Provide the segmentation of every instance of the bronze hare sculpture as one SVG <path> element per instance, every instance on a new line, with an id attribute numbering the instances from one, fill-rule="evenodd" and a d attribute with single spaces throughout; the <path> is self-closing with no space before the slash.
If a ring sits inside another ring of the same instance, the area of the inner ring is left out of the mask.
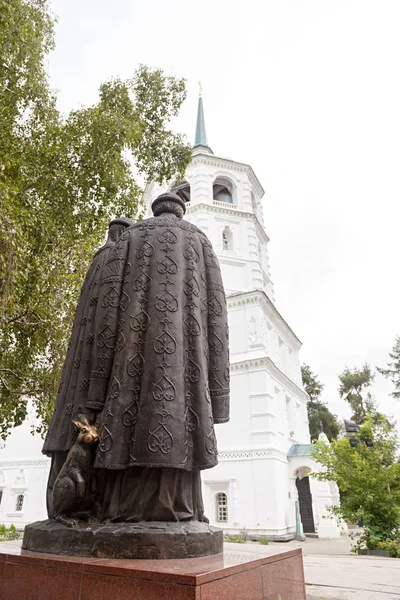
<path id="1" fill-rule="evenodd" d="M 56 520 L 71 527 L 78 523 L 73 517 L 77 518 L 86 516 L 84 499 L 88 492 L 88 478 L 92 463 L 93 457 L 93 447 L 99 440 L 99 435 L 96 427 L 90 424 L 86 416 L 78 416 L 78 420 L 73 420 L 73 422 L 79 430 L 77 440 L 70 450 L 66 460 L 55 482 L 53 492 L 53 503 Z"/>

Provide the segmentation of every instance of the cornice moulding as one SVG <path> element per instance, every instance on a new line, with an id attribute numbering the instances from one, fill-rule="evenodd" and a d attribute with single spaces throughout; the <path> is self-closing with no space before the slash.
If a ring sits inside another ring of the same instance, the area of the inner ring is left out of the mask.
<path id="1" fill-rule="evenodd" d="M 191 202 L 187 209 L 187 214 L 192 214 L 196 212 L 200 212 L 205 209 L 210 212 L 211 212 L 233 216 L 241 218 L 245 218 L 254 222 L 257 232 L 265 243 L 269 243 L 270 239 L 267 234 L 264 228 L 254 213 L 249 212 L 236 208 L 230 208 L 229 205 L 223 207 L 209 203 L 201 202 L 194 204 Z"/>
<path id="2" fill-rule="evenodd" d="M 41 467 L 49 467 L 52 460 L 48 459 L 49 460 L 5 460 L 0 462 L 0 469 L 18 468 Z"/>
<path id="3" fill-rule="evenodd" d="M 302 343 L 276 308 L 274 304 L 263 290 L 256 289 L 248 292 L 240 292 L 227 296 L 227 302 L 228 308 L 233 309 L 248 305 L 260 305 L 266 315 L 276 326 L 280 333 L 290 341 L 295 350 L 300 350 Z"/>
<path id="4" fill-rule="evenodd" d="M 240 461 L 272 459 L 279 460 L 287 463 L 288 461 L 286 453 L 276 448 L 252 448 L 254 449 L 221 450 L 218 454 L 218 460 L 222 462 L 231 460 Z"/>
<path id="5" fill-rule="evenodd" d="M 235 363 L 231 363 L 231 373 L 234 374 L 239 372 L 255 370 L 265 370 L 283 386 L 295 395 L 301 398 L 304 402 L 308 402 L 308 396 L 305 391 L 301 388 L 291 379 L 277 367 L 273 361 L 268 357 L 258 359 L 248 360 Z"/>
<path id="6" fill-rule="evenodd" d="M 194 166 L 196 164 L 203 164 L 220 168 L 246 173 L 253 186 L 256 190 L 261 199 L 265 192 L 260 182 L 254 172 L 251 166 L 245 163 L 237 162 L 229 159 L 208 154 L 196 153 L 193 157 L 190 166 Z"/>

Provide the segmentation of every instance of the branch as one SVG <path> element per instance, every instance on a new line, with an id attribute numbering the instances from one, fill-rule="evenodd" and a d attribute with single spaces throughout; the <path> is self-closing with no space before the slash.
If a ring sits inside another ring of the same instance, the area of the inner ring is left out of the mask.
<path id="1" fill-rule="evenodd" d="M 18 316 L 8 320 L 7 322 L 6 320 L 6 326 L 10 324 L 10 323 L 17 322 L 21 322 L 20 319 L 27 315 L 28 311 L 28 308 L 25 312 L 19 315 Z"/>
<path id="2" fill-rule="evenodd" d="M 1 374 L 1 372 L 7 372 L 12 374 L 16 378 L 23 381 L 23 378 L 11 369 L 7 368 L 2 368 L 0 371 L 0 382 L 9 394 L 23 396 L 33 396 L 38 394 L 36 393 L 43 391 L 37 388 L 30 389 L 26 390 L 16 391 L 10 388 L 9 384 L 7 382 Z"/>

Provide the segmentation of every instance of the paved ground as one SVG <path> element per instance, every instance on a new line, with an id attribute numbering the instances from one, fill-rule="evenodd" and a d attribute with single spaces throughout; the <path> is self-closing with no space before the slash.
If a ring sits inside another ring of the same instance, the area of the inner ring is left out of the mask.
<path id="1" fill-rule="evenodd" d="M 316 557 L 304 556 L 304 565 L 308 600 L 390 600 L 400 599 L 400 559 L 395 559 L 376 557 L 346 557 L 320 556 Z"/>
<path id="2" fill-rule="evenodd" d="M 308 600 L 400 600 L 400 559 L 357 556 L 350 553 L 351 542 L 347 536 L 337 540 L 323 540 L 307 538 L 305 542 L 291 542 L 284 544 L 285 548 L 301 547 L 303 551 L 303 557 Z"/>
<path id="3" fill-rule="evenodd" d="M 337 540 L 324 540 L 308 538 L 303 542 L 271 543 L 267 546 L 262 546 L 256 543 L 238 544 L 225 543 L 225 551 L 232 550 L 237 553 L 249 553 L 249 558 L 256 558 L 257 554 L 269 554 L 298 547 L 302 548 L 307 594 L 307 600 L 400 600 L 400 559 L 358 556 L 350 553 L 351 541 L 347 536 Z"/>
<path id="4" fill-rule="evenodd" d="M 281 548 L 301 548 L 304 556 L 347 556 L 351 555 L 351 539 L 347 536 L 343 536 L 338 539 L 325 540 L 316 538 L 306 538 L 305 541 L 293 541 L 285 543 L 271 543 L 271 546 L 278 546 Z"/>

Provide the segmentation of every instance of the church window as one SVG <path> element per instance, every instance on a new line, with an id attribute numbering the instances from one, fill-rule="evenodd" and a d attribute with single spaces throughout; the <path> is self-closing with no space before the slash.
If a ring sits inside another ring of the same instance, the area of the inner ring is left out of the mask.
<path id="1" fill-rule="evenodd" d="M 189 182 L 188 184 L 186 181 L 174 182 L 171 187 L 170 191 L 173 193 L 177 194 L 184 202 L 190 202 L 191 198 L 191 192 Z"/>
<path id="2" fill-rule="evenodd" d="M 3 493 L 3 490 L 0 490 L 0 506 L 2 502 Z"/>
<path id="3" fill-rule="evenodd" d="M 24 496 L 23 494 L 19 494 L 17 497 L 15 511 L 22 511 L 24 500 Z"/>
<path id="4" fill-rule="evenodd" d="M 222 233 L 222 247 L 224 251 L 233 251 L 233 234 L 229 227 L 225 227 Z"/>
<path id="5" fill-rule="evenodd" d="M 216 522 L 228 522 L 228 508 L 227 495 L 224 493 L 218 493 L 216 496 Z"/>
<path id="6" fill-rule="evenodd" d="M 213 185 L 213 200 L 216 202 L 221 202 L 227 204 L 233 204 L 233 188 L 231 183 L 229 180 L 222 178 L 217 178 Z"/>

